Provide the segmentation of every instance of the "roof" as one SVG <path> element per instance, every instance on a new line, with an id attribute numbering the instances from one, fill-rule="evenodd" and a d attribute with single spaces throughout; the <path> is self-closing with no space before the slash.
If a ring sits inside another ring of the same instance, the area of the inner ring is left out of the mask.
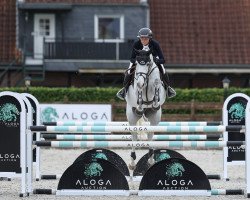
<path id="1" fill-rule="evenodd" d="M 0 63 L 9 63 L 9 62 L 14 60 L 18 55 L 16 54 L 18 53 L 16 49 L 16 7 L 15 9 L 16 1 L 14 0 L 10 0 L 8 1 L 0 1 L 0 52 Z"/>
<path id="2" fill-rule="evenodd" d="M 25 0 L 25 3 L 64 3 L 81 4 L 113 4 L 139 4 L 140 2 L 140 0 Z"/>
<path id="3" fill-rule="evenodd" d="M 61 3 L 60 4 L 56 3 L 22 3 L 20 4 L 19 5 L 19 9 L 26 10 L 70 10 L 72 9 L 72 5 L 71 4 Z"/>
<path id="4" fill-rule="evenodd" d="M 215 0 L 211 1 L 205 0 L 149 0 L 150 12 L 150 24 L 155 37 L 160 43 L 168 64 L 222 64 L 250 64 L 250 0 Z"/>

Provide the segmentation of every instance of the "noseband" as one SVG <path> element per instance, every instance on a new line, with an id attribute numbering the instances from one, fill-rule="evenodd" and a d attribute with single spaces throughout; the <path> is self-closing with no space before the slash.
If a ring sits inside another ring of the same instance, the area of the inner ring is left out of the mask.
<path id="1" fill-rule="evenodd" d="M 153 63 L 149 62 L 145 65 L 147 65 L 148 69 L 147 73 L 141 72 L 136 72 L 135 74 L 135 78 L 137 81 L 139 77 L 142 76 L 144 80 L 143 86 L 145 83 L 148 83 L 149 77 L 154 70 L 155 69 L 158 67 L 156 66 L 152 69 L 151 69 L 153 65 Z"/>

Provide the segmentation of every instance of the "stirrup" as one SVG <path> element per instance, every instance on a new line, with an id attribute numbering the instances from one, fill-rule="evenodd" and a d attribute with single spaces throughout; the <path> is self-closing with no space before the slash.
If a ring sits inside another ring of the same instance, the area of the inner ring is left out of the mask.
<path id="1" fill-rule="evenodd" d="M 125 88 L 123 88 L 117 92 L 116 96 L 121 100 L 125 100 L 125 90 L 124 92 Z"/>
<path id="2" fill-rule="evenodd" d="M 167 96 L 168 98 L 172 98 L 176 96 L 176 93 L 174 89 L 169 86 L 167 88 Z"/>

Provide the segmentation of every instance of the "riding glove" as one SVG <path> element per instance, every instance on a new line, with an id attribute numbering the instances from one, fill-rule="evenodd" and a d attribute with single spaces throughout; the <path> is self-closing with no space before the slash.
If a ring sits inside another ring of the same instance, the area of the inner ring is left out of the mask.
<path id="1" fill-rule="evenodd" d="M 156 65 L 160 65 L 161 64 L 159 59 L 155 57 L 153 59 Z"/>

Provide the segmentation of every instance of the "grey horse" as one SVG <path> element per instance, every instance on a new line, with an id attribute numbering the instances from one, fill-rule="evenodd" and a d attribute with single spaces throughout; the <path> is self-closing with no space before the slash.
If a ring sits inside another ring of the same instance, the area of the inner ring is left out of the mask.
<path id="1" fill-rule="evenodd" d="M 166 96 L 166 91 L 164 87 L 163 83 L 160 78 L 160 72 L 158 67 L 153 61 L 153 57 L 150 50 L 149 51 L 141 50 L 136 50 L 137 54 L 136 61 L 136 66 L 134 72 L 134 78 L 133 82 L 129 87 L 125 98 L 127 103 L 126 108 L 126 114 L 129 125 L 134 126 L 139 122 L 143 120 L 150 122 L 150 126 L 157 126 L 161 119 L 162 110 L 161 105 L 165 102 Z M 135 147 L 132 147 L 131 158 L 131 162 L 129 165 L 129 169 L 134 169 L 136 156 L 135 151 Z M 151 147 L 149 150 L 149 159 L 148 161 L 151 166 L 154 163 L 153 156 L 153 150 Z M 133 141 L 138 141 L 138 134 L 135 132 L 131 132 Z M 150 141 L 152 140 L 154 133 L 152 132 L 147 132 L 147 140 Z"/>

